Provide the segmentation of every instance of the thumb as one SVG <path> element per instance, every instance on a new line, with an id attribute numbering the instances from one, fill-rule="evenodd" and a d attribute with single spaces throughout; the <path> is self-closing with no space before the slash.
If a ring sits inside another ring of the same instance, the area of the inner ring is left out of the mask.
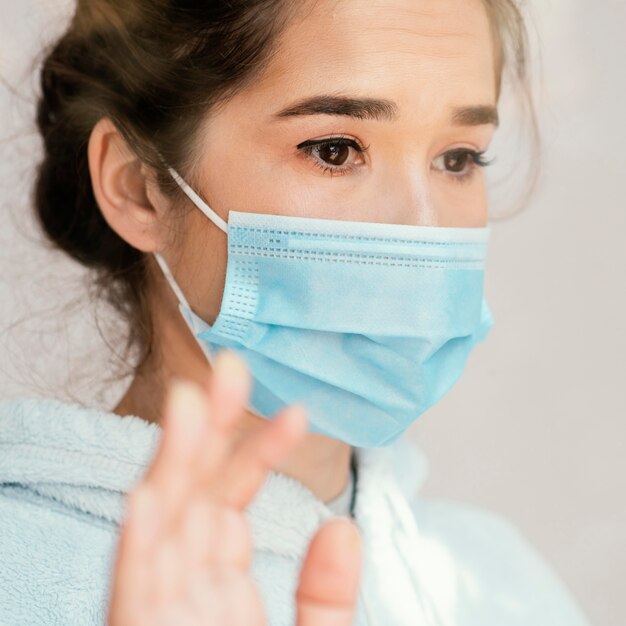
<path id="1" fill-rule="evenodd" d="M 296 592 L 297 617 L 296 626 L 351 626 L 354 618 L 360 579 L 362 552 L 361 539 L 358 528 L 348 517 L 337 517 L 324 524 L 318 531 L 311 542 L 301 570 L 298 588 Z"/>

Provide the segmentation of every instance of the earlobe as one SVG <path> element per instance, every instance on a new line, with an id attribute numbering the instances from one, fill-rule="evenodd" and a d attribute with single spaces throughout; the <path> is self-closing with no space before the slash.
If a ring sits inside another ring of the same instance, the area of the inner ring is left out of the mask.
<path id="1" fill-rule="evenodd" d="M 132 246 L 144 252 L 154 252 L 160 248 L 160 225 L 159 214 L 149 199 L 146 191 L 147 181 L 145 171 L 140 160 L 133 152 L 115 125 L 107 118 L 103 118 L 93 127 L 88 146 L 88 154 L 89 166 L 94 195 L 105 220 L 118 235 Z"/>

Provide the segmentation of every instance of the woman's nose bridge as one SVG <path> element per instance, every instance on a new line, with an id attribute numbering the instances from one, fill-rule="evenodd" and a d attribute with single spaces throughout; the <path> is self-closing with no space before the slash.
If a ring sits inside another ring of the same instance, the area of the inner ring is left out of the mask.
<path id="1" fill-rule="evenodd" d="M 440 220 L 431 187 L 432 182 L 420 166 L 412 162 L 401 169 L 400 178 L 397 182 L 398 200 L 399 198 L 397 219 L 404 224 L 428 226 L 437 226 Z"/>

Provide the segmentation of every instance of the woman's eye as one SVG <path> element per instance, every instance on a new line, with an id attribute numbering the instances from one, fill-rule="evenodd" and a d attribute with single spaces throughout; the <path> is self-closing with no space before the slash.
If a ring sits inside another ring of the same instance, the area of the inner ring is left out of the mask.
<path id="1" fill-rule="evenodd" d="M 310 140 L 303 142 L 296 147 L 303 152 L 314 162 L 312 163 L 324 171 L 333 174 L 341 174 L 346 173 L 363 163 L 363 157 L 361 156 L 367 149 L 354 140 L 342 137 L 337 137 L 318 140 Z M 354 161 L 356 155 L 356 164 Z"/>
<path id="2" fill-rule="evenodd" d="M 486 160 L 484 158 L 485 151 L 477 151 L 469 149 L 455 149 L 447 152 L 441 155 L 434 160 L 435 168 L 440 171 L 449 172 L 456 180 L 466 180 L 473 176 L 477 167 L 484 167 L 491 164 L 494 159 Z"/>
<path id="3" fill-rule="evenodd" d="M 339 166 L 344 165 L 350 154 L 350 147 L 345 144 L 335 143 L 337 144 L 323 144 L 319 146 L 318 155 L 320 159 L 332 165 Z"/>
<path id="4" fill-rule="evenodd" d="M 444 155 L 444 162 L 445 168 L 449 171 L 457 173 L 463 172 L 467 166 L 470 156 L 468 152 L 452 152 Z"/>

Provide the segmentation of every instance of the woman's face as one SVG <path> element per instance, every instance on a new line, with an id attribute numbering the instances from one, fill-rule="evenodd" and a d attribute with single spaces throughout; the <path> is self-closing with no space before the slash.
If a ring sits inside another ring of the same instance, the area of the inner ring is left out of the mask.
<path id="1" fill-rule="evenodd" d="M 470 153 L 487 150 L 497 125 L 495 60 L 489 22 L 482 0 L 317 0 L 282 35 L 280 48 L 263 75 L 208 119 L 199 138 L 201 159 L 197 164 L 198 192 L 226 222 L 229 210 L 319 218 L 431 226 L 480 227 L 487 224 L 487 197 L 484 170 L 473 162 Z M 177 238 L 176 273 L 195 310 L 211 324 L 219 312 L 226 268 L 226 235 L 195 208 L 186 217 L 185 237 Z"/>

